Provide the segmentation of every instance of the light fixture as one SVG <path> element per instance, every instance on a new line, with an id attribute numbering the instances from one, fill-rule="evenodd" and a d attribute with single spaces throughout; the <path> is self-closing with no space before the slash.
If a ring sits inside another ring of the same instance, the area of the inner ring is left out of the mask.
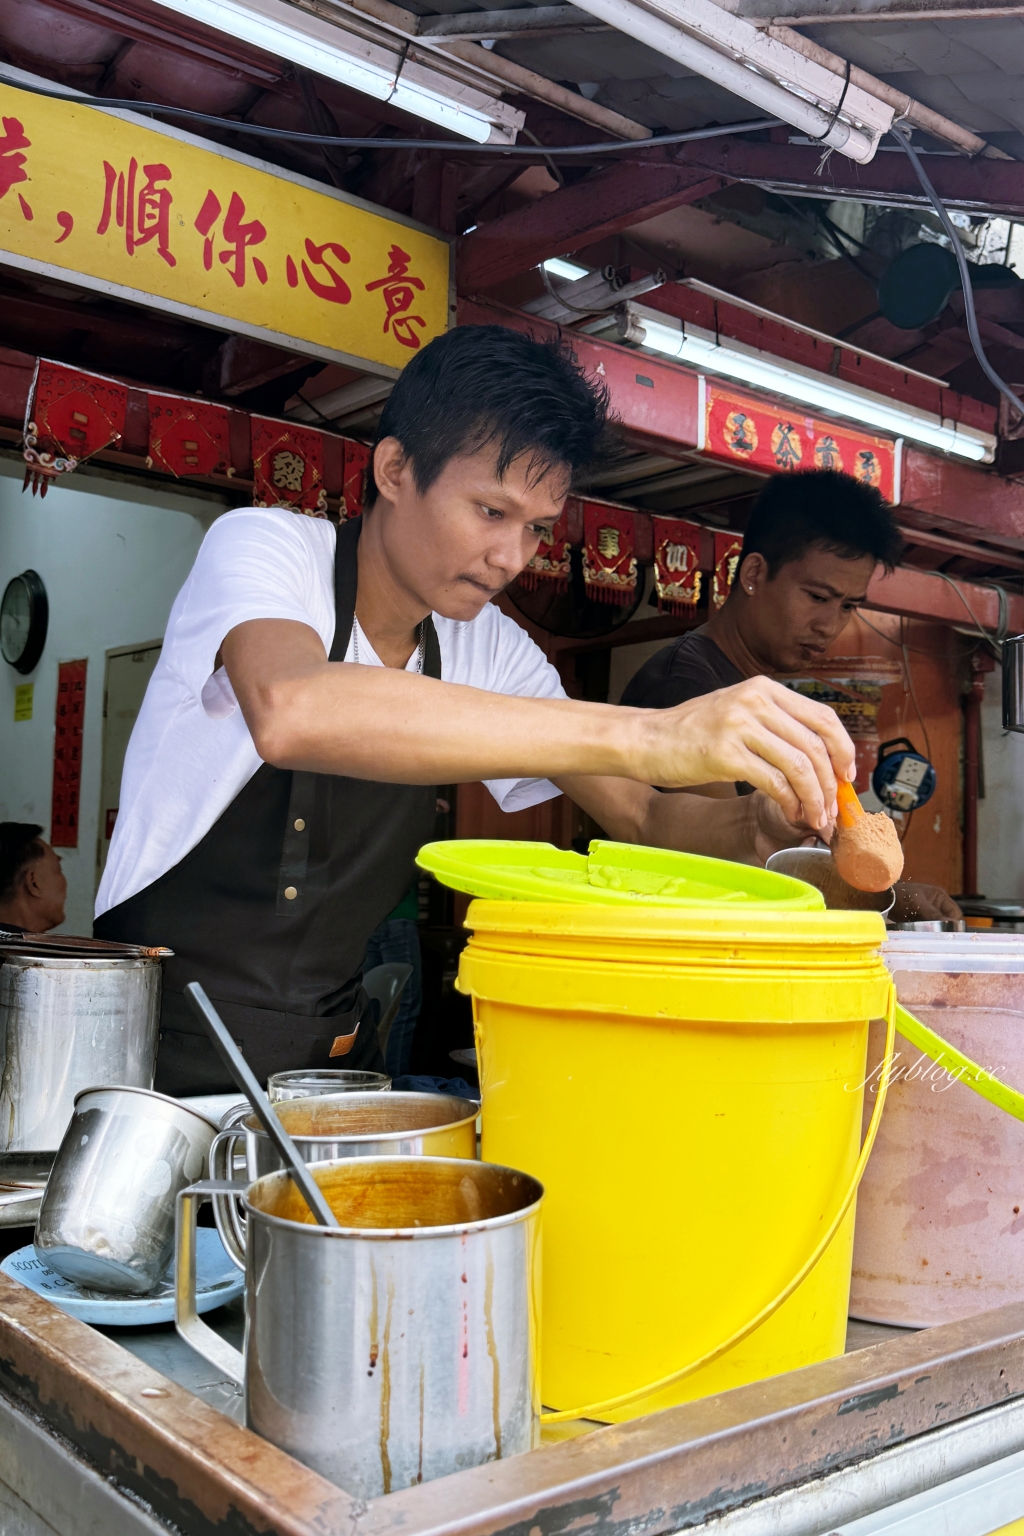
<path id="1" fill-rule="evenodd" d="M 279 0 L 191 0 L 183 7 L 180 0 L 156 0 L 160 5 L 226 34 L 476 142 L 513 142 L 524 117 L 501 101 L 440 72 L 405 58 L 405 50 L 388 48 Z"/>
<path id="2" fill-rule="evenodd" d="M 568 280 L 578 280 L 588 275 L 588 269 L 561 258 L 551 258 L 541 264 L 544 270 L 551 275 Z"/>
<path id="3" fill-rule="evenodd" d="M 895 436 L 976 462 L 992 462 L 997 440 L 993 435 L 868 391 L 856 385 L 841 383 L 801 365 L 775 360 L 739 342 L 719 343 L 715 335 L 641 306 L 627 304 L 628 315 L 618 318 L 620 332 L 636 337 L 641 347 L 660 353 L 700 371 L 723 376 Z M 643 329 L 643 340 L 639 340 L 637 326 Z"/>

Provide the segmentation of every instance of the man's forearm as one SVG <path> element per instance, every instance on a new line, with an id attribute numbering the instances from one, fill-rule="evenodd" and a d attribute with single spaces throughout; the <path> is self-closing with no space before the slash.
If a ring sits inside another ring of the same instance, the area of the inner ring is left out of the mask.
<path id="1" fill-rule="evenodd" d="M 715 800 L 688 794 L 662 793 L 647 786 L 616 779 L 561 776 L 554 782 L 601 826 L 613 840 L 656 846 L 741 862 L 757 862 L 757 820 L 753 796 L 735 796 Z"/>

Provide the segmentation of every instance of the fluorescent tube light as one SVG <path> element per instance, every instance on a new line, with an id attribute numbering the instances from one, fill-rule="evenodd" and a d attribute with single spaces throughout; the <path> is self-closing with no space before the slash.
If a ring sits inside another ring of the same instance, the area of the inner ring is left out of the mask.
<path id="1" fill-rule="evenodd" d="M 413 62 L 403 65 L 403 56 L 309 14 L 271 0 L 189 0 L 184 7 L 179 0 L 156 0 L 161 5 L 311 71 L 479 143 L 514 140 L 518 125 L 505 104 Z M 435 80 L 451 86 L 451 95 L 426 83 Z"/>
<path id="2" fill-rule="evenodd" d="M 541 264 L 544 270 L 554 276 L 569 280 L 577 280 L 588 275 L 588 269 L 561 258 L 551 258 Z"/>
<path id="3" fill-rule="evenodd" d="M 778 362 L 739 343 L 719 344 L 713 336 L 638 307 L 629 305 L 646 334 L 641 346 L 680 361 L 700 371 L 723 376 L 898 437 L 976 462 L 992 462 L 996 441 L 992 435 L 849 385 L 836 382 L 800 365 Z"/>

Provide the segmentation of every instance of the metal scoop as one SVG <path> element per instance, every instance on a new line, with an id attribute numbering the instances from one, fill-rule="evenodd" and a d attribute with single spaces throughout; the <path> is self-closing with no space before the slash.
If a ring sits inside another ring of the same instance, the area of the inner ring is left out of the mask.
<path id="1" fill-rule="evenodd" d="M 292 1139 L 279 1120 L 270 1103 L 202 987 L 197 983 L 190 983 L 183 990 L 190 1004 L 205 1026 L 218 1052 L 240 1090 L 245 1093 L 256 1115 L 280 1154 L 316 1221 L 322 1226 L 338 1228 L 340 1224 L 300 1156 Z"/>
<path id="2" fill-rule="evenodd" d="M 833 910 L 862 910 L 877 911 L 884 916 L 891 911 L 895 902 L 895 889 L 891 887 L 881 892 L 871 893 L 859 890 L 851 886 L 839 875 L 830 851 L 823 847 L 806 847 L 780 850 L 769 857 L 765 866 L 769 870 L 800 879 L 820 890 L 824 897 L 826 908 Z"/>

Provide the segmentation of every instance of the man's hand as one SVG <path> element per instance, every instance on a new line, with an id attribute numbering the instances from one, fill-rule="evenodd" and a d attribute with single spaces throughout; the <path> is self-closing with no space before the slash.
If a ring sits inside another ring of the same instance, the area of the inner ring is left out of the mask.
<path id="1" fill-rule="evenodd" d="M 892 922 L 932 921 L 939 920 L 954 921 L 963 918 L 963 913 L 951 896 L 938 886 L 914 882 L 898 882 L 895 886 L 895 903 L 890 915 Z"/>
<path id="2" fill-rule="evenodd" d="M 820 834 L 835 820 L 837 779 L 854 777 L 854 746 L 834 710 L 807 699 L 763 675 L 668 709 L 648 711 L 651 727 L 645 747 L 646 771 L 635 776 L 666 788 L 721 782 L 748 782 L 775 800 L 788 820 Z"/>

